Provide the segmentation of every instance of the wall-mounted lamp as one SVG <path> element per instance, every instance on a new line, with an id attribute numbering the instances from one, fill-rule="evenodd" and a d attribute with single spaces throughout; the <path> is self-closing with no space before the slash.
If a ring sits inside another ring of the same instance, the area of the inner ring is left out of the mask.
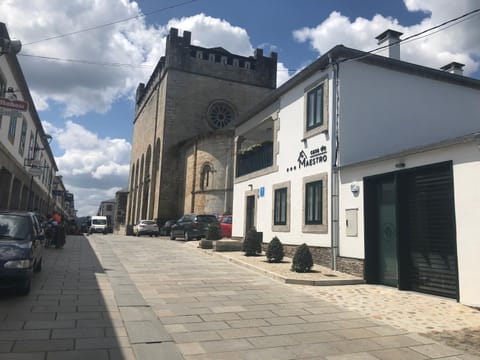
<path id="1" fill-rule="evenodd" d="M 354 196 L 358 195 L 360 190 L 360 186 L 358 184 L 354 183 L 355 184 L 351 184 L 350 188 L 352 193 Z"/>
<path id="2" fill-rule="evenodd" d="M 252 184 L 248 184 L 249 190 L 252 191 L 253 189 L 253 185 Z"/>
<path id="3" fill-rule="evenodd" d="M 13 101 L 17 100 L 17 94 L 16 96 L 15 91 L 12 87 L 8 87 L 5 95 L 7 99 Z"/>
<path id="4" fill-rule="evenodd" d="M 52 137 L 52 136 L 48 134 L 44 134 L 43 136 L 42 134 L 42 139 L 45 141 L 49 144 L 50 144 L 53 138 Z M 45 150 L 45 148 L 40 147 L 37 145 L 36 145 L 34 150 L 36 151 L 34 152 Z"/>

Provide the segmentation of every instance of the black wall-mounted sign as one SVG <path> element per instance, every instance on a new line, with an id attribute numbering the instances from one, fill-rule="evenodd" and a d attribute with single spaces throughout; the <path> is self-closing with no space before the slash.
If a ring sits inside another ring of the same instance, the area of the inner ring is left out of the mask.
<path id="1" fill-rule="evenodd" d="M 317 165 L 327 161 L 327 146 L 321 146 L 320 148 L 316 148 L 312 150 L 308 154 L 303 150 L 301 150 L 298 156 L 297 161 L 298 165 L 287 168 L 287 172 L 293 171 L 299 169 Z"/>

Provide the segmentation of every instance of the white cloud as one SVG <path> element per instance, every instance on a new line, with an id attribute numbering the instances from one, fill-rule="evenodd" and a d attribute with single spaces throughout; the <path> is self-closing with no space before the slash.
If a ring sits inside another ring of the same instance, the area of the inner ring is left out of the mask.
<path id="1" fill-rule="evenodd" d="M 67 121 L 65 128 L 57 128 L 44 120 L 43 124 L 47 133 L 51 134 L 64 154 L 55 158 L 59 171 L 68 190 L 75 195 L 76 207 L 80 214 L 89 215 L 91 208 L 97 208 L 101 201 L 114 197 L 116 190 L 127 187 L 131 146 L 126 140 L 122 139 L 101 138 L 73 121 Z"/>
<path id="2" fill-rule="evenodd" d="M 277 62 L 277 87 L 278 87 L 287 81 L 290 77 L 288 68 L 286 68 L 284 64 L 280 62 Z"/>
<path id="3" fill-rule="evenodd" d="M 172 19 L 165 25 L 147 25 L 144 18 L 138 18 L 105 27 L 47 41 L 36 41 L 97 26 L 142 14 L 136 2 L 128 0 L 79 0 L 75 1 L 53 0 L 6 0 L 0 2 L 0 21 L 5 22 L 11 37 L 22 41 L 23 48 L 19 56 L 37 111 L 62 108 L 65 120 L 78 116 L 78 122 L 68 121 L 58 127 L 44 121 L 47 133 L 53 135 L 55 144 L 59 146 L 62 155 L 56 157 L 57 165 L 69 191 L 75 194 L 76 206 L 80 215 L 94 212 L 101 201 L 112 197 L 119 188 L 127 186 L 131 145 L 126 140 L 120 139 L 102 138 L 79 124 L 82 115 L 92 112 L 104 113 L 109 111 L 116 101 L 128 99 L 133 100 L 136 87 L 141 82 L 145 83 L 149 78 L 160 57 L 164 55 L 166 39 L 169 29 L 176 26 L 181 35 L 185 29 L 192 32 L 192 44 L 204 47 L 223 47 L 230 52 L 251 57 L 254 50 L 246 30 L 223 20 L 200 14 L 194 16 Z M 28 54 L 65 59 L 78 59 L 90 62 L 147 65 L 141 69 L 137 67 L 89 65 L 65 61 L 61 62 L 24 56 Z M 284 79 L 288 71 L 282 71 L 279 80 Z"/>
<path id="4" fill-rule="evenodd" d="M 87 0 L 74 2 L 57 0 L 38 0 L 33 3 L 28 0 L 17 0 L 0 2 L 0 21 L 6 22 L 11 36 L 21 40 L 24 46 L 18 57 L 27 78 L 34 102 L 39 111 L 48 109 L 53 104 L 63 104 L 65 117 L 80 116 L 90 112 L 107 113 L 111 108 L 113 103 L 123 98 L 132 99 L 138 83 L 147 81 L 160 57 L 164 55 L 166 38 L 170 27 L 178 28 L 181 35 L 185 29 L 192 32 L 192 44 L 204 47 L 214 47 L 221 46 L 233 53 L 251 57 L 254 50 L 246 30 L 223 20 L 211 17 L 202 13 L 190 17 L 174 18 L 164 25 L 156 26 L 147 25 L 143 17 L 56 39 L 35 42 L 62 34 L 66 34 L 137 16 L 141 13 L 136 2 L 112 0 L 97 1 Z M 36 57 L 24 56 L 28 54 L 63 59 L 81 60 L 105 65 L 89 65 L 72 62 L 47 60 Z M 105 64 L 130 64 L 139 66 L 110 66 Z M 25 18 L 32 19 L 31 21 L 18 21 Z"/>
<path id="5" fill-rule="evenodd" d="M 251 56 L 254 50 L 251 44 L 246 30 L 242 28 L 232 25 L 227 21 L 211 17 L 204 14 L 199 14 L 191 17 L 184 17 L 180 19 L 171 19 L 166 26 L 167 29 L 172 27 L 192 32 L 192 44 L 203 47 L 216 47 L 221 46 L 230 52 L 245 56 Z"/>
<path id="6" fill-rule="evenodd" d="M 36 41 L 97 26 L 103 24 L 139 15 L 140 11 L 136 2 L 112 0 L 100 1 L 86 0 L 82 1 L 38 0 L 34 2 L 27 0 L 17 0 L 0 2 L 0 20 L 6 23 L 11 36 L 23 41 L 23 48 L 19 57 L 38 110 L 44 110 L 53 102 L 64 104 L 66 117 L 86 114 L 91 111 L 105 113 L 111 108 L 112 103 L 122 97 L 131 96 L 138 83 L 149 76 L 164 48 L 161 40 L 166 34 L 164 28 L 157 29 L 146 25 L 143 18 L 139 18 L 109 26 L 47 41 Z M 136 68 L 125 66 L 88 65 L 65 61 L 55 61 L 23 56 L 28 54 L 65 59 L 78 59 L 88 62 L 145 65 L 150 67 Z M 30 19 L 25 21 L 18 19 Z"/>
<path id="7" fill-rule="evenodd" d="M 403 0 L 409 11 L 423 11 L 427 15 L 418 25 L 404 26 L 396 19 L 376 14 L 371 20 L 359 17 L 352 21 L 345 16 L 338 12 L 332 12 L 329 17 L 312 29 L 307 27 L 293 31 L 294 38 L 300 42 L 307 42 L 321 55 L 337 44 L 342 44 L 346 46 L 368 51 L 378 47 L 375 37 L 387 29 L 393 29 L 404 33 L 402 39 L 457 16 L 461 15 L 478 7 L 478 0 L 459 0 L 453 3 L 447 0 Z M 407 61 L 437 68 L 453 61 L 464 63 L 466 76 L 479 70 L 480 46 L 478 39 L 478 33 L 471 30 L 480 28 L 480 16 L 475 17 L 432 35 L 418 40 L 401 44 L 401 59 Z"/>

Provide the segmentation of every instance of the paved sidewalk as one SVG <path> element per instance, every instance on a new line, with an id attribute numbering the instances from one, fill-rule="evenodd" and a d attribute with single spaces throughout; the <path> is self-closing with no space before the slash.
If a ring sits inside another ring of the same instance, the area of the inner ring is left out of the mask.
<path id="1" fill-rule="evenodd" d="M 314 359 L 325 360 L 432 359 L 465 360 L 480 359 L 467 352 L 443 345 L 406 327 L 398 327 L 387 314 L 391 311 L 413 323 L 427 310 L 421 309 L 416 315 L 408 314 L 410 305 L 396 300 L 398 292 L 390 292 L 364 285 L 344 286 L 310 286 L 286 284 L 217 256 L 211 256 L 187 243 L 160 238 L 93 235 L 88 237 L 69 237 L 63 250 L 47 249 L 43 271 L 35 276 L 31 294 L 25 298 L 6 293 L 0 295 L 0 359 L 53 360 L 57 359 L 120 360 L 180 359 L 191 360 L 214 359 Z M 471 310 L 448 300 L 431 297 L 437 303 L 446 303 L 437 309 L 445 312 L 451 323 L 461 322 L 470 325 L 477 319 L 476 314 L 467 312 L 463 318 L 456 318 L 463 310 Z M 381 318 L 368 307 L 371 294 L 384 297 L 385 303 L 378 299 L 372 305 L 382 304 Z M 436 329 L 441 323 L 439 314 L 434 322 Z"/>
<path id="2" fill-rule="evenodd" d="M 396 328 L 422 334 L 438 341 L 454 347 L 480 356 L 480 309 L 471 308 L 463 305 L 451 299 L 408 291 L 399 291 L 394 288 L 378 285 L 359 285 L 365 283 L 360 279 L 317 265 L 313 268 L 314 272 L 306 274 L 298 274 L 290 270 L 292 260 L 286 256 L 281 264 L 272 264 L 267 262 L 265 256 L 249 257 L 244 256 L 243 252 L 215 252 L 211 250 L 198 249 L 209 255 L 221 257 L 286 283 L 311 286 L 299 286 L 302 290 L 314 296 L 380 321 L 384 322 Z M 198 242 L 192 241 L 187 245 L 198 248 Z M 350 282 L 357 285 L 349 286 Z M 337 281 L 341 286 L 335 286 Z"/>

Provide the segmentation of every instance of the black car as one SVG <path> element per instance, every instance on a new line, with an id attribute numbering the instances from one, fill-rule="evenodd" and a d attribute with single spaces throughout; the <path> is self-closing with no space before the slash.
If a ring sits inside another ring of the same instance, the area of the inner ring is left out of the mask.
<path id="1" fill-rule="evenodd" d="M 45 237 L 43 230 L 35 214 L 31 212 L 9 211 L 0 211 L 0 288 L 16 288 L 19 295 L 27 295 L 30 291 L 33 272 L 39 272 L 42 267 L 42 259 Z"/>
<path id="2" fill-rule="evenodd" d="M 209 226 L 213 223 L 219 224 L 216 215 L 200 214 L 186 214 L 181 217 L 171 228 L 170 239 L 174 240 L 178 237 L 182 237 L 186 240 L 191 240 L 195 238 L 199 240 L 205 237 Z"/>
<path id="3" fill-rule="evenodd" d="M 160 229 L 160 235 L 165 236 L 169 236 L 171 232 L 171 228 L 176 222 L 176 220 L 167 220 L 164 224 Z"/>

